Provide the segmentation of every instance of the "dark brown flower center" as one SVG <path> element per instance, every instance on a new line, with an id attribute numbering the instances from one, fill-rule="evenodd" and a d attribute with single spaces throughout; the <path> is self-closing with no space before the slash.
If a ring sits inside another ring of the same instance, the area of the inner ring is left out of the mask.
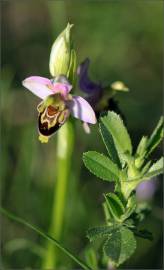
<path id="1" fill-rule="evenodd" d="M 54 133 L 64 124 L 67 119 L 69 115 L 69 111 L 66 109 L 60 111 L 58 107 L 55 107 L 51 105 L 46 108 L 45 109 L 43 112 L 39 113 L 38 123 L 39 133 L 45 136 L 50 136 Z"/>

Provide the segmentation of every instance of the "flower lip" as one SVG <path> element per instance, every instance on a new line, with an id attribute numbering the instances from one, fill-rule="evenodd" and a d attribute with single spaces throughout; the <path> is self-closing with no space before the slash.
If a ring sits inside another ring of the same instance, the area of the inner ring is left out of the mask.
<path id="1" fill-rule="evenodd" d="M 50 136 L 54 133 L 60 128 L 60 124 L 58 123 L 55 125 L 49 128 L 48 129 L 48 124 L 47 122 L 41 123 L 41 113 L 39 116 L 38 123 L 39 133 L 40 133 L 45 136 Z"/>

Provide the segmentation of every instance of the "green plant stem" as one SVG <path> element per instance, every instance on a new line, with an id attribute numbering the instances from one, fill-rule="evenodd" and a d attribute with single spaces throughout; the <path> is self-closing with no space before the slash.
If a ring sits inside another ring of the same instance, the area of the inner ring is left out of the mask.
<path id="1" fill-rule="evenodd" d="M 58 241 L 52 237 L 45 233 L 41 230 L 35 226 L 29 223 L 23 219 L 19 217 L 14 214 L 11 213 L 5 209 L 1 207 L 0 208 L 0 212 L 9 218 L 15 221 L 16 221 L 21 224 L 24 225 L 29 228 L 36 232 L 43 237 L 49 241 L 54 245 L 57 247 L 68 256 L 75 262 L 85 270 L 93 270 L 78 258 L 74 255 Z"/>
<path id="2" fill-rule="evenodd" d="M 72 155 L 73 151 L 74 141 L 74 133 L 73 124 L 70 120 L 69 122 L 65 123 L 58 133 L 57 142 L 57 156 L 56 160 L 57 168 L 56 183 L 54 186 L 53 207 L 52 208 L 51 221 L 49 233 L 58 240 L 61 240 L 62 233 L 64 225 L 64 216 L 67 196 L 68 184 L 68 179 L 70 182 L 70 172 Z M 42 269 L 55 269 L 57 264 L 59 255 L 57 251 L 54 246 L 48 241 L 47 245 L 45 257 L 44 256 L 43 260 Z"/>

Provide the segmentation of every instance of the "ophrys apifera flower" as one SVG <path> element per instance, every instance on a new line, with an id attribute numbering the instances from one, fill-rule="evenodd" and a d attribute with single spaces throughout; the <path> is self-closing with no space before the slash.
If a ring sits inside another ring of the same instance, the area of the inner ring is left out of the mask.
<path id="1" fill-rule="evenodd" d="M 37 76 L 33 76 L 26 78 L 23 82 L 23 86 L 27 88 L 37 96 L 43 100 L 37 107 L 39 113 L 38 118 L 39 141 L 43 142 L 48 142 L 49 137 L 54 133 L 64 124 L 71 114 L 76 118 L 80 119 L 85 123 L 95 124 L 97 120 L 94 112 L 90 104 L 84 98 L 70 94 L 70 91 L 75 87 L 76 65 L 76 53 L 73 47 L 71 36 L 71 29 L 73 25 L 68 23 L 66 28 L 62 32 L 53 43 L 50 54 L 49 66 L 50 72 L 52 79 Z"/>
<path id="2" fill-rule="evenodd" d="M 70 115 L 70 114 L 86 123 L 95 124 L 97 120 L 94 112 L 92 108 L 88 102 L 83 98 L 79 96 L 71 95 L 70 93 L 72 86 L 64 75 L 60 75 L 51 80 L 47 78 L 36 76 L 32 76 L 27 78 L 22 82 L 23 86 L 27 88 L 37 96 L 42 99 L 41 103 L 36 107 L 39 113 L 38 118 L 38 122 L 39 140 L 43 143 L 48 141 L 49 137 L 57 131 L 66 121 Z"/>

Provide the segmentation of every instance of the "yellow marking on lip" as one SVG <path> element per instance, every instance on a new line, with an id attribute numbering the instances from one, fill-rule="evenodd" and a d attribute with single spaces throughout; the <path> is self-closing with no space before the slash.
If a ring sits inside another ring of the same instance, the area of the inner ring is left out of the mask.
<path id="1" fill-rule="evenodd" d="M 38 138 L 41 143 L 48 143 L 49 137 L 47 136 L 45 136 L 41 134 L 40 133 Z"/>

